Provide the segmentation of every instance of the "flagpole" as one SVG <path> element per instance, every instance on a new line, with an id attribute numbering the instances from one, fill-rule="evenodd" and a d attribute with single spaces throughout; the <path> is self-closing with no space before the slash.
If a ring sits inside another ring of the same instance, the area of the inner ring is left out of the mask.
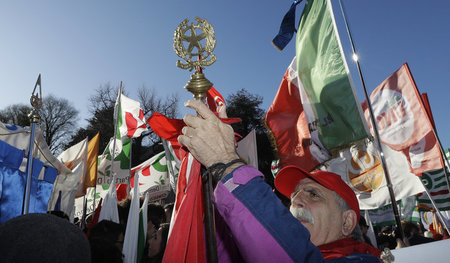
<path id="1" fill-rule="evenodd" d="M 132 160 L 132 150 L 133 140 L 134 139 L 130 138 L 130 147 L 129 164 L 129 172 L 128 181 L 127 192 L 127 196 L 128 196 L 131 190 L 131 176 Z M 137 182 L 135 181 L 134 181 L 135 183 Z"/>
<path id="2" fill-rule="evenodd" d="M 83 197 L 83 211 L 81 220 L 80 225 L 80 229 L 83 230 L 85 229 L 86 225 L 87 206 L 87 199 L 85 194 Z"/>
<path id="3" fill-rule="evenodd" d="M 368 108 L 369 110 L 371 123 L 374 131 L 377 144 L 380 153 L 380 157 L 382 165 L 385 175 L 387 185 L 390 197 L 395 218 L 397 226 L 402 240 L 405 238 L 404 232 L 401 226 L 401 220 L 396 201 L 392 183 L 387 167 L 386 162 L 382 148 L 379 134 L 378 129 L 376 125 L 372 105 L 369 98 L 360 66 L 352 36 L 348 25 L 343 5 L 341 0 L 339 0 L 340 7 L 345 24 L 349 39 L 350 39 L 353 54 L 353 58 L 356 63 L 359 75 L 367 102 L 368 102 Z"/>
<path id="4" fill-rule="evenodd" d="M 116 143 L 117 130 L 118 122 L 118 114 L 120 102 L 122 91 L 122 81 L 120 81 L 120 84 L 118 94 L 117 102 L 114 109 L 114 132 L 113 143 L 113 147 L 111 155 L 111 161 L 110 176 L 112 176 L 111 180 L 114 181 L 115 181 L 115 174 L 113 170 L 114 166 L 113 165 L 115 157 Z M 109 184 L 114 187 L 115 183 L 116 182 Z"/>
<path id="5" fill-rule="evenodd" d="M 42 104 L 41 79 L 40 73 L 39 75 L 32 93 L 30 100 L 32 106 L 32 110 L 28 116 L 30 118 L 31 130 L 29 145 L 29 149 L 27 159 L 27 175 L 25 188 L 24 195 L 22 210 L 22 214 L 28 214 L 29 210 L 30 199 L 31 189 L 31 183 L 33 163 L 33 154 L 35 133 L 36 125 L 39 123 L 40 117 L 37 111 L 41 108 Z M 35 92 L 38 85 L 39 87 L 39 93 Z"/>

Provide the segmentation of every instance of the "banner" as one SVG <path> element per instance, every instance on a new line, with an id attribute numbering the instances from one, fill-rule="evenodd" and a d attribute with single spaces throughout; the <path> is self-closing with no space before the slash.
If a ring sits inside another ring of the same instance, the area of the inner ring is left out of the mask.
<path id="1" fill-rule="evenodd" d="M 130 161 L 131 141 L 128 137 L 122 140 L 116 140 L 116 150 L 115 157 L 113 162 L 111 162 L 113 147 L 113 140 L 112 137 L 104 151 L 102 155 L 98 157 L 98 167 L 97 184 L 110 184 L 112 179 L 111 172 L 111 165 L 113 166 L 113 170 L 115 174 L 116 178 L 116 184 L 128 184 L 130 177 Z"/>
<path id="2" fill-rule="evenodd" d="M 368 133 L 363 120 L 362 113 L 353 85 L 340 41 L 334 17 L 330 0 L 309 0 L 305 5 L 297 32 L 296 52 L 298 76 L 300 80 L 298 87 L 305 90 L 305 96 L 301 95 L 311 136 L 318 139 L 328 151 L 368 137 Z"/>
<path id="3" fill-rule="evenodd" d="M 160 152 L 146 161 L 135 167 L 131 169 L 131 187 L 134 187 L 134 178 L 137 173 L 139 176 L 139 182 L 140 196 L 144 196 L 147 192 L 149 195 L 149 203 L 157 200 L 164 199 L 169 195 L 170 189 L 170 178 L 167 166 L 167 160 L 164 152 Z M 178 170 L 176 166 L 173 166 L 176 177 L 178 174 Z"/>
<path id="4" fill-rule="evenodd" d="M 327 170 L 339 174 L 342 178 L 355 192 L 361 209 L 376 209 L 391 203 L 389 192 L 381 162 L 380 155 L 373 141 L 367 139 L 339 152 L 339 157 L 326 162 L 321 167 L 322 170 Z M 397 200 L 411 196 L 424 191 L 424 188 L 419 178 L 410 172 L 406 158 L 402 153 L 395 151 L 384 145 L 381 146 L 385 157 L 386 163 L 390 176 L 395 196 Z"/>
<path id="5" fill-rule="evenodd" d="M 402 151 L 408 160 L 412 173 L 419 175 L 423 172 L 438 169 L 443 167 L 441 156 L 438 144 L 433 132 L 431 123 L 429 119 L 406 62 L 404 65 L 379 85 L 372 93 L 370 98 L 377 127 L 381 141 L 395 151 Z M 364 112 L 372 134 L 374 134 L 373 128 L 371 124 L 369 111 L 367 105 L 367 101 L 363 103 Z"/>
<path id="6" fill-rule="evenodd" d="M 395 217 L 394 216 L 392 205 L 387 205 L 377 209 L 369 210 L 368 209 L 368 213 L 373 226 L 381 226 L 396 225 Z M 401 220 L 404 220 L 414 222 L 420 222 L 420 215 L 416 208 L 415 204 L 415 197 L 413 196 L 396 202 L 399 209 Z"/>

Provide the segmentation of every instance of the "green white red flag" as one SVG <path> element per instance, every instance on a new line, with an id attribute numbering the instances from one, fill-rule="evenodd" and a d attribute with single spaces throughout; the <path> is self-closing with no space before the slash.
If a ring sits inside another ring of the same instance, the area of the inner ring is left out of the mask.
<path id="1" fill-rule="evenodd" d="M 131 138 L 140 137 L 141 133 L 147 130 L 146 122 L 145 117 L 143 111 L 140 106 L 140 103 L 125 96 L 122 94 L 118 97 L 120 97 L 119 107 L 118 126 L 118 130 L 120 134 L 120 137 L 126 137 Z"/>
<path id="2" fill-rule="evenodd" d="M 133 100 L 120 93 L 116 101 L 117 115 L 114 117 L 117 118 L 117 131 L 114 145 L 113 137 L 99 159 L 97 184 L 109 184 L 111 179 L 111 170 L 115 172 L 116 183 L 124 184 L 128 184 L 130 173 L 130 164 L 131 138 L 140 136 L 143 131 L 147 130 L 145 118 L 139 102 Z M 112 151 L 115 146 L 114 162 L 111 162 L 112 156 Z"/>
<path id="3" fill-rule="evenodd" d="M 296 68 L 297 63 L 295 57 L 286 71 L 284 75 L 277 93 L 266 115 L 266 122 L 274 137 L 276 142 L 278 155 L 280 159 L 279 167 L 283 167 L 287 165 L 297 165 L 307 170 L 312 170 L 321 163 L 327 161 L 330 157 L 329 153 L 323 146 L 318 138 L 312 138 L 306 116 L 307 115 L 302 104 L 300 85 Z"/>
<path id="4" fill-rule="evenodd" d="M 305 5 L 297 32 L 296 50 L 297 66 L 299 81 L 299 88 L 304 89 L 305 93 L 301 95 L 304 110 L 312 138 L 316 141 L 320 141 L 324 147 L 329 151 L 359 140 L 368 137 L 367 130 L 349 71 L 342 48 L 332 9 L 331 0 L 309 0 Z"/>

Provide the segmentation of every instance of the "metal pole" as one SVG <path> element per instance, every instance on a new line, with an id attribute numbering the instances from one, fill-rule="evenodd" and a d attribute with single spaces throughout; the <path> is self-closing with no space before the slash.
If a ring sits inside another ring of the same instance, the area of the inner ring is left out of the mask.
<path id="1" fill-rule="evenodd" d="M 39 116 L 34 114 L 34 108 L 30 114 L 32 119 L 31 126 L 31 131 L 27 163 L 27 176 L 25 189 L 24 196 L 22 211 L 22 214 L 28 214 L 29 210 L 30 197 L 31 187 L 31 183 L 33 163 L 33 155 L 34 141 L 36 124 L 39 120 Z M 37 118 L 32 118 L 35 116 L 37 116 Z"/>
<path id="2" fill-rule="evenodd" d="M 403 230 L 401 226 L 401 220 L 396 201 L 389 172 L 387 168 L 386 161 L 382 150 L 380 138 L 378 130 L 376 124 L 372 106 L 366 89 L 364 80 L 358 59 L 355 57 L 357 53 L 356 53 L 352 36 L 347 22 L 345 13 L 343 5 L 341 0 L 339 0 L 340 7 L 345 24 L 348 35 L 350 40 L 355 62 L 356 62 L 359 75 L 367 102 L 368 102 L 368 108 L 370 113 L 370 117 L 376 140 L 379 149 L 382 166 L 384 171 L 388 189 L 396 222 L 402 241 L 405 236 Z"/>
<path id="3" fill-rule="evenodd" d="M 206 176 L 202 176 L 203 199 L 204 207 L 205 215 L 204 213 L 205 225 L 205 231 L 207 262 L 212 263 L 218 262 L 217 245 L 215 233 L 215 224 L 214 209 L 211 198 L 212 196 L 212 183 L 211 176 L 208 172 Z M 206 97 L 202 98 L 195 98 L 201 101 L 207 105 Z"/>
<path id="4" fill-rule="evenodd" d="M 39 123 L 40 117 L 37 111 L 41 108 L 42 104 L 41 74 L 40 73 L 36 82 L 30 98 L 30 102 L 32 109 L 28 116 L 30 119 L 30 125 L 31 131 L 30 138 L 28 155 L 27 164 L 27 175 L 25 188 L 24 195 L 22 210 L 22 214 L 28 214 L 29 210 L 30 197 L 31 189 L 31 185 L 33 162 L 33 158 L 34 140 L 35 134 L 36 124 Z M 35 90 L 39 87 L 38 91 Z"/>

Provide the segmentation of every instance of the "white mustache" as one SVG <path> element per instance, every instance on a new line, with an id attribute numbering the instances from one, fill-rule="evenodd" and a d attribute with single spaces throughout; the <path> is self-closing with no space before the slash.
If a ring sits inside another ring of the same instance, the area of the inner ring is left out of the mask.
<path id="1" fill-rule="evenodd" d="M 314 219 L 311 213 L 307 210 L 300 207 L 295 207 L 291 206 L 290 209 L 291 214 L 298 219 L 302 221 L 305 221 L 311 224 L 314 224 Z"/>

